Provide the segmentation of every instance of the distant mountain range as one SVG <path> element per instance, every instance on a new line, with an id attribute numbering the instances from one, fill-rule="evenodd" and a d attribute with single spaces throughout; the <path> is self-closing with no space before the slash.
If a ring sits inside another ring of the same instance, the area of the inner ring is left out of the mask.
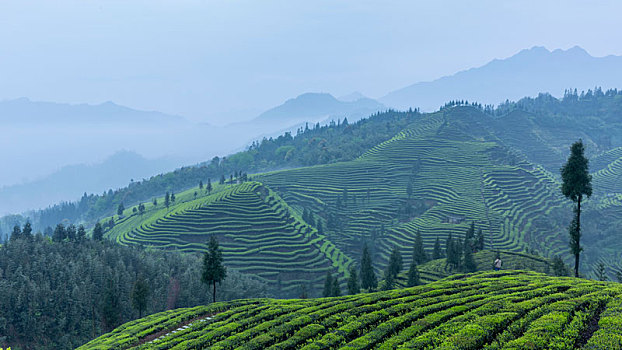
<path id="1" fill-rule="evenodd" d="M 147 159 L 133 152 L 121 150 L 100 163 L 89 165 L 85 164 L 69 165 L 39 180 L 27 183 L 0 188 L 0 214 L 11 212 L 15 213 L 31 209 L 42 208 L 58 202 L 77 199 L 84 193 L 100 193 L 105 190 L 127 186 L 131 181 L 149 177 L 155 174 L 173 170 L 178 167 L 181 160 L 173 158 Z"/>
<path id="2" fill-rule="evenodd" d="M 280 135 L 286 132 L 292 132 L 308 123 L 310 127 L 316 123 L 325 124 L 333 120 L 347 118 L 351 122 L 359 120 L 379 111 L 383 111 L 387 109 L 384 105 L 377 101 L 356 93 L 346 96 L 347 101 L 339 99 L 327 93 L 306 93 L 293 98 L 289 99 L 282 104 L 266 111 L 246 122 L 236 123 L 228 126 L 228 133 L 234 130 L 237 137 L 244 136 L 247 142 L 241 144 L 239 150 L 250 142 L 261 138 Z"/>
<path id="3" fill-rule="evenodd" d="M 622 87 L 622 56 L 593 57 L 580 47 L 576 46 L 570 49 L 550 51 L 543 47 L 535 47 L 523 50 L 515 55 L 505 59 L 496 59 L 483 66 L 463 71 L 428 82 L 420 82 L 394 91 L 379 99 L 385 105 L 399 109 L 406 109 L 410 107 L 418 107 L 426 111 L 436 110 L 448 100 L 463 100 L 476 101 L 483 104 L 499 104 L 507 99 L 516 100 L 526 96 L 535 96 L 541 92 L 548 92 L 555 96 L 561 96 L 565 89 L 576 88 L 580 91 L 599 86 L 604 89 Z"/>
<path id="4" fill-rule="evenodd" d="M 152 175 L 146 170 L 167 169 L 184 165 L 180 159 L 185 159 L 186 165 L 241 150 L 255 140 L 295 131 L 306 124 L 325 123 L 346 117 L 352 122 L 389 108 L 402 109 L 418 107 L 425 111 L 435 111 L 448 100 L 466 100 L 489 104 L 497 104 L 508 99 L 513 100 L 547 91 L 557 97 L 570 88 L 586 89 L 600 86 L 604 89 L 622 86 L 622 56 L 593 57 L 580 47 L 550 51 L 542 47 L 532 47 L 506 59 L 494 60 L 483 66 L 464 71 L 429 82 L 420 82 L 392 92 L 376 101 L 356 92 L 336 98 L 329 93 L 306 93 L 288 100 L 248 121 L 217 127 L 205 123 L 195 124 L 181 117 L 153 111 L 141 111 L 107 102 L 96 105 L 79 104 L 75 105 L 32 101 L 26 98 L 0 101 L 0 121 L 4 134 L 0 139 L 0 148 L 13 151 L 0 153 L 0 164 L 15 171 L 0 173 L 0 186 L 21 183 L 1 190 L 0 196 L 12 196 L 11 212 L 48 205 L 61 200 L 72 200 L 85 191 L 99 192 L 110 187 L 126 185 L 129 179 Z M 90 182 L 79 176 L 72 177 L 72 190 L 62 193 L 69 186 L 53 185 L 61 174 L 68 174 L 69 169 L 57 170 L 69 164 L 92 164 L 122 149 L 130 150 L 151 159 L 179 159 L 178 165 L 168 161 L 152 167 L 140 162 L 125 162 L 121 174 L 113 173 L 118 165 L 108 162 L 102 162 L 100 173 L 117 175 L 121 178 Z M 10 209 L 0 207 L 0 213 Z M 25 198 L 34 198 L 30 204 Z"/>
<path id="5" fill-rule="evenodd" d="M 153 111 L 141 111 L 118 105 L 112 102 L 106 102 L 98 105 L 80 104 L 67 104 L 31 101 L 27 98 L 18 98 L 20 99 L 0 101 L 0 124 L 52 124 L 56 125 L 63 124 L 79 125 L 84 124 L 140 124 L 147 125 L 151 123 L 182 124 L 187 122 L 184 118 Z"/>

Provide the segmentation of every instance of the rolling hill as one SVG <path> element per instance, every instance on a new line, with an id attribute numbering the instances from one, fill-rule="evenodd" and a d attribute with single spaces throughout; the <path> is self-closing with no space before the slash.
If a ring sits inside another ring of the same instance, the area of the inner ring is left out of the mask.
<path id="1" fill-rule="evenodd" d="M 525 271 L 505 271 L 470 275 L 458 275 L 420 287 L 334 298 L 287 300 L 261 299 L 241 300 L 186 309 L 171 310 L 127 323 L 79 348 L 84 349 L 328 349 L 548 349 L 622 349 L 622 336 L 620 332 L 622 316 L 622 285 L 569 278 L 556 278 Z"/>
<path id="2" fill-rule="evenodd" d="M 239 271 L 253 274 L 278 289 L 278 295 L 293 297 L 299 293 L 301 285 L 316 287 L 322 284 L 327 271 L 338 270 L 343 274 L 352 261 L 314 228 L 306 224 L 275 192 L 258 182 L 246 182 L 242 184 L 222 188 L 217 186 L 216 193 L 185 201 L 190 195 L 189 191 L 176 196 L 179 203 L 171 207 L 148 205 L 146 215 L 136 214 L 126 216 L 117 221 L 107 235 L 123 244 L 177 249 L 182 251 L 193 252 L 205 250 L 209 235 L 216 235 L 220 241 L 226 265 Z"/>
<path id="3" fill-rule="evenodd" d="M 563 149 L 579 138 L 592 147 L 590 151 L 594 161 L 594 194 L 585 207 L 583 271 L 589 277 L 597 263 L 603 262 L 610 276 L 620 269 L 619 234 L 615 229 L 622 221 L 622 184 L 616 180 L 622 172 L 619 149 L 602 141 L 602 134 L 616 131 L 620 124 L 612 123 L 610 129 L 599 134 L 581 126 L 585 121 L 563 124 L 554 132 L 556 116 L 516 108 L 499 117 L 473 106 L 458 105 L 445 108 L 437 113 L 411 115 L 408 125 L 393 137 L 372 147 L 353 160 L 254 174 L 252 184 L 229 184 L 230 190 L 209 196 L 197 188 L 187 190 L 188 195 L 196 191 L 198 198 L 171 207 L 169 213 L 147 207 L 147 213 L 115 221 L 108 236 L 124 244 L 146 245 L 202 252 L 208 234 L 217 234 L 233 266 L 265 276 L 266 281 L 290 296 L 294 295 L 304 279 L 309 278 L 311 290 L 319 290 L 324 272 L 331 270 L 345 283 L 345 270 L 360 257 L 363 243 L 370 244 L 378 273 L 388 264 L 388 256 L 393 247 L 399 248 L 406 264 L 410 262 L 415 233 L 420 232 L 429 252 L 437 237 L 443 243 L 448 236 L 462 237 L 472 222 L 485 233 L 485 249 L 513 252 L 534 251 L 545 257 L 559 255 L 568 260 L 566 227 L 570 221 L 571 205 L 559 192 L 560 180 L 556 170 L 566 158 Z M 242 196 L 232 195 L 237 191 L 248 192 L 254 186 L 271 195 L 262 197 L 246 193 Z M 318 268 L 315 274 L 307 275 L 307 258 Z M 263 258 L 257 241 L 273 252 Z M 283 241 L 283 236 L 292 235 L 303 240 Z M 236 259 L 240 251 L 244 251 L 245 259 Z M 246 260 L 258 264 L 255 268 L 245 264 Z M 350 131 L 347 125 L 341 132 L 345 135 Z M 260 210 L 264 205 L 273 209 L 269 211 Z M 312 137 L 309 142 L 323 142 Z"/>
<path id="4" fill-rule="evenodd" d="M 551 51 L 543 47 L 536 47 L 525 49 L 510 57 L 502 59 L 496 59 L 480 67 L 473 68 L 431 81 L 416 83 L 393 91 L 378 100 L 387 106 L 403 110 L 412 107 L 419 107 L 426 111 L 434 111 L 450 99 L 462 99 L 495 105 L 507 100 L 516 100 L 526 96 L 535 96 L 541 92 L 547 92 L 559 96 L 567 88 L 589 89 L 598 86 L 605 88 L 619 88 L 622 77 L 622 57 L 618 56 L 594 57 L 578 46 L 563 50 L 559 49 Z"/>

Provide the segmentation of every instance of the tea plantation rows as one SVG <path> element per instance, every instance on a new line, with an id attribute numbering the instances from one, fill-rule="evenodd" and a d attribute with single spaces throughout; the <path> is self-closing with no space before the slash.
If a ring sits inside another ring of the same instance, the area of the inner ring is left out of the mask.
<path id="1" fill-rule="evenodd" d="M 462 238 L 472 221 L 485 234 L 485 249 L 524 252 L 528 248 L 548 257 L 559 255 L 569 260 L 566 230 L 571 215 L 571 204 L 560 193 L 559 175 L 529 161 L 538 155 L 536 149 L 545 139 L 523 146 L 518 138 L 521 132 L 536 138 L 530 115 L 512 113 L 504 118 L 514 118 L 513 123 L 502 123 L 472 108 L 460 107 L 422 116 L 392 138 L 374 147 L 353 161 L 277 171 L 253 175 L 254 184 L 216 186 L 217 193 L 209 195 L 195 187 L 178 196 L 185 199 L 168 208 L 147 206 L 147 212 L 118 219 L 107 235 L 123 243 L 203 252 L 208 234 L 216 234 L 224 246 L 226 263 L 231 267 L 256 274 L 273 285 L 292 292 L 307 280 L 314 286 L 320 286 L 327 270 L 338 273 L 343 285 L 344 273 L 353 261 L 359 259 L 364 241 L 371 246 L 377 271 L 381 273 L 394 246 L 400 248 L 406 267 L 410 262 L 416 231 L 421 233 L 426 248 L 430 253 L 437 238 L 444 244 L 447 237 Z M 622 148 L 615 148 L 594 158 L 594 195 L 585 205 L 586 224 L 584 232 L 587 238 L 603 231 L 602 227 L 590 226 L 590 211 L 600 214 L 591 221 L 622 225 Z M 622 257 L 613 243 L 605 245 L 587 245 L 582 262 L 586 274 L 590 275 L 596 262 L 606 263 L 610 277 L 619 266 Z M 545 147 L 552 150 L 549 163 L 559 158 L 561 139 L 570 135 L 551 135 L 555 142 Z M 500 129 L 501 124 L 511 126 L 512 132 Z M 597 241 L 621 239 L 610 235 Z M 311 212 L 311 219 L 302 217 L 304 212 Z"/>
<path id="2" fill-rule="evenodd" d="M 292 300 L 256 299 L 214 304 L 187 309 L 172 310 L 130 322 L 84 345 L 81 349 L 336 349 L 564 349 L 622 349 L 622 285 L 578 279 L 548 277 L 538 273 L 518 271 L 505 271 L 465 275 L 456 275 L 444 280 L 413 288 L 332 298 Z"/>
<path id="3" fill-rule="evenodd" d="M 119 221 L 108 234 L 123 244 L 151 246 L 159 248 L 172 248 L 184 251 L 204 251 L 210 234 L 216 235 L 223 250 L 226 265 L 239 271 L 254 274 L 268 283 L 279 284 L 281 292 L 297 295 L 302 284 L 321 285 L 327 271 L 345 271 L 352 261 L 313 228 L 301 221 L 293 211 L 273 192 L 256 182 L 249 182 L 233 186 L 220 192 L 176 205 L 169 210 L 163 208 L 155 212 L 149 211 L 143 216 L 136 214 Z"/>
<path id="4" fill-rule="evenodd" d="M 438 113 L 426 115 L 391 139 L 368 151 L 357 160 L 335 164 L 275 172 L 259 175 L 257 179 L 279 193 L 290 205 L 301 210 L 305 208 L 314 212 L 327 228 L 329 239 L 345 252 L 358 255 L 362 240 L 373 241 L 381 261 L 386 262 L 393 246 L 401 247 L 407 264 L 416 231 L 421 232 L 425 245 L 430 251 L 437 237 L 444 243 L 447 236 L 462 237 L 472 221 L 486 235 L 486 248 L 523 251 L 528 247 L 536 248 L 545 254 L 554 255 L 567 249 L 566 239 L 558 234 L 562 221 L 552 213 L 571 209 L 559 192 L 559 184 L 553 175 L 543 168 L 532 164 L 514 154 L 491 136 L 486 137 L 490 140 L 476 139 L 464 126 L 465 120 L 456 120 L 456 116 Z M 397 209 L 406 205 L 416 207 L 411 213 L 401 217 Z M 327 219 L 332 215 L 338 217 L 340 226 L 332 227 Z M 410 198 L 407 191 L 409 181 L 413 189 Z"/>

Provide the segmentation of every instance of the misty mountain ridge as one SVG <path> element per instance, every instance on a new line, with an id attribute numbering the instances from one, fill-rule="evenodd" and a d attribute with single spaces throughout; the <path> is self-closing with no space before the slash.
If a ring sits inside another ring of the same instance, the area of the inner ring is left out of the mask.
<path id="1" fill-rule="evenodd" d="M 86 124 L 135 124 L 148 125 L 148 123 L 181 124 L 188 123 L 184 118 L 155 111 L 145 111 L 137 110 L 116 104 L 110 101 L 95 105 L 85 104 L 70 104 L 33 101 L 24 97 L 16 99 L 0 101 L 0 123 L 18 125 L 25 124 L 69 124 L 73 125 Z"/>
<path id="2" fill-rule="evenodd" d="M 154 159 L 147 159 L 132 151 L 123 150 L 115 153 L 100 163 L 92 164 L 82 164 L 68 165 L 47 176 L 27 183 L 2 187 L 0 191 L 0 213 L 4 214 L 42 208 L 63 201 L 77 200 L 84 193 L 100 193 L 109 189 L 114 189 L 126 186 L 133 180 L 138 180 L 160 173 L 173 170 L 185 160 L 169 157 Z"/>
<path id="3" fill-rule="evenodd" d="M 548 92 L 555 96 L 560 97 L 564 90 L 570 88 L 585 90 L 599 86 L 604 89 L 621 87 L 622 78 L 622 56 L 593 57 L 578 45 L 567 50 L 556 49 L 552 51 L 540 46 L 535 46 L 530 49 L 525 49 L 506 59 L 495 59 L 482 66 L 463 71 L 428 82 L 420 82 L 394 91 L 379 99 L 382 103 L 393 108 L 404 109 L 411 107 L 419 107 L 426 111 L 433 111 L 449 100 L 463 100 L 476 101 L 483 104 L 497 104 L 507 100 L 517 100 L 525 96 L 535 96 L 541 92 Z"/>
<path id="4" fill-rule="evenodd" d="M 374 100 L 367 98 L 360 98 L 353 101 L 342 101 L 327 93 L 306 93 L 286 101 L 281 105 L 273 108 L 263 113 L 251 122 L 261 123 L 280 124 L 287 127 L 286 123 L 308 121 L 304 119 L 315 118 L 322 116 L 334 116 L 349 117 L 357 120 L 367 116 L 377 111 L 385 109 L 385 106 Z"/>

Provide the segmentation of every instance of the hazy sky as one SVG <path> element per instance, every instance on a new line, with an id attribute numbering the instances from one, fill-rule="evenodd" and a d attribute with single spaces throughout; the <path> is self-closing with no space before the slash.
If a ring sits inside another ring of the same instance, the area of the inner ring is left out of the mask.
<path id="1" fill-rule="evenodd" d="M 99 103 L 110 100 L 127 106 L 182 115 L 191 119 L 223 123 L 245 115 L 249 117 L 304 92 L 329 92 L 338 96 L 357 90 L 371 97 L 380 97 L 392 90 L 420 81 L 429 80 L 485 63 L 494 58 L 503 58 L 535 45 L 563 49 L 579 45 L 595 56 L 622 55 L 622 42 L 619 37 L 622 1 L 360 1 L 301 1 L 95 0 L 0 0 L 0 100 L 25 96 L 35 100 L 77 103 Z"/>

